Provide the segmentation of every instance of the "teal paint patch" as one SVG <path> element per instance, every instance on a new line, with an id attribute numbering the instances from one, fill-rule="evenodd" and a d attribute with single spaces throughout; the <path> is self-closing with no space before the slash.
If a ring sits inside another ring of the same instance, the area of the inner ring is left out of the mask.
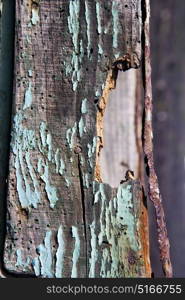
<path id="1" fill-rule="evenodd" d="M 30 265 L 31 261 L 30 257 L 27 257 L 27 259 L 25 263 L 22 258 L 22 253 L 21 249 L 17 249 L 16 252 L 17 260 L 15 266 L 22 269 L 24 271 L 28 270 L 28 269 Z"/>
<path id="2" fill-rule="evenodd" d="M 72 227 L 72 236 L 75 240 L 74 251 L 73 250 L 72 264 L 73 262 L 72 267 L 71 278 L 76 278 L 78 277 L 77 268 L 77 263 L 80 256 L 80 239 L 78 234 L 78 230 L 77 227 L 73 226 Z"/>
<path id="3" fill-rule="evenodd" d="M 85 174 L 83 174 L 83 185 L 85 188 L 89 188 L 90 184 L 89 186 L 89 174 L 87 173 Z"/>
<path id="4" fill-rule="evenodd" d="M 134 251 L 138 251 L 138 246 L 139 248 L 135 234 L 135 217 L 132 211 L 133 205 L 131 199 L 132 201 L 132 196 L 131 185 L 128 185 L 126 188 L 121 185 L 119 185 L 117 195 L 117 222 L 121 225 L 126 225 L 129 239 L 130 243 L 131 246 Z"/>
<path id="5" fill-rule="evenodd" d="M 45 190 L 47 195 L 48 201 L 49 199 L 50 206 L 52 209 L 54 208 L 56 204 L 59 199 L 57 195 L 57 188 L 50 184 L 49 172 L 49 168 L 47 163 L 45 164 L 43 160 L 39 160 L 39 168 L 38 170 L 40 174 L 40 178 L 44 181 L 45 185 Z M 41 171 L 42 169 L 43 173 L 42 175 Z"/>
<path id="6" fill-rule="evenodd" d="M 112 4 L 112 9 L 113 25 L 113 48 L 117 48 L 118 46 L 118 40 L 119 28 L 119 24 L 118 3 L 115 1 L 113 1 Z"/>
<path id="7" fill-rule="evenodd" d="M 99 225 L 100 230 L 96 234 L 98 244 L 100 247 L 105 239 L 111 247 L 104 247 L 102 250 L 101 261 L 100 276 L 103 277 L 117 278 L 118 277 L 129 277 L 130 271 L 129 263 L 127 266 L 128 256 L 128 249 L 137 254 L 140 248 L 140 244 L 138 240 L 137 217 L 134 213 L 133 205 L 132 186 L 128 184 L 123 184 L 119 185 L 116 195 L 113 199 L 109 201 L 106 197 L 105 188 L 106 184 L 95 182 L 93 183 L 94 204 L 99 203 L 100 209 Z M 121 267 L 120 262 L 120 252 L 121 254 L 121 261 L 126 262 L 126 266 Z M 133 271 L 137 273 L 137 270 Z"/>
<path id="8" fill-rule="evenodd" d="M 60 151 L 57 147 L 57 149 L 55 153 L 55 161 L 56 169 L 56 173 L 59 173 L 60 163 Z"/>
<path id="9" fill-rule="evenodd" d="M 40 152 L 47 156 L 47 160 L 50 162 L 56 163 L 55 161 L 55 157 L 53 147 L 52 140 L 52 136 L 47 127 L 47 126 L 46 122 L 42 121 L 39 128 L 40 130 L 40 136 L 41 144 L 39 140 L 38 143 L 38 145 Z"/>
<path id="10" fill-rule="evenodd" d="M 47 233 L 46 231 L 46 235 L 44 240 L 44 244 L 40 244 L 37 248 L 37 250 L 39 254 L 39 258 L 41 266 L 41 275 L 44 277 L 48 278 L 52 278 L 54 277 L 53 270 L 52 254 L 51 243 L 52 232 L 50 231 L 48 231 Z"/>
<path id="11" fill-rule="evenodd" d="M 101 55 L 103 54 L 103 49 L 101 45 L 99 43 L 98 46 L 98 54 Z"/>
<path id="12" fill-rule="evenodd" d="M 68 73 L 73 71 L 72 76 L 72 81 L 73 91 L 77 91 L 76 90 L 78 86 L 78 82 L 80 81 L 81 72 L 80 67 L 80 63 L 82 59 L 83 52 L 79 53 L 79 34 L 80 26 L 79 19 L 80 7 L 80 3 L 78 0 L 74 0 L 69 2 L 69 8 L 68 25 L 69 31 L 72 35 L 72 39 L 74 48 L 74 50 L 72 54 L 71 64 L 65 67 L 67 68 L 66 72 Z M 81 46 L 82 48 L 82 44 L 81 42 Z"/>
<path id="13" fill-rule="evenodd" d="M 116 59 L 119 59 L 120 55 L 121 57 L 120 52 L 119 52 L 114 55 Z"/>
<path id="14" fill-rule="evenodd" d="M 46 147 L 47 145 L 47 133 L 46 135 L 47 126 L 45 122 L 41 122 L 40 127 L 40 134 L 41 140 L 43 147 Z"/>
<path id="15" fill-rule="evenodd" d="M 76 134 L 77 126 L 76 121 L 73 127 L 68 129 L 66 132 L 66 139 L 68 144 L 70 148 L 71 151 L 73 149 L 75 134 Z"/>
<path id="16" fill-rule="evenodd" d="M 39 190 L 38 186 L 36 182 L 36 175 L 34 170 L 31 164 L 29 152 L 30 150 L 33 151 L 36 147 L 36 142 L 35 133 L 33 130 L 29 130 L 22 125 L 24 118 L 22 113 L 19 113 L 14 117 L 12 129 L 12 134 L 11 147 L 15 157 L 15 164 L 17 183 L 17 190 L 19 198 L 20 203 L 22 208 L 27 208 L 32 207 L 37 208 L 37 206 L 40 201 L 40 197 Z"/>
<path id="17" fill-rule="evenodd" d="M 86 2 L 85 0 L 85 15 L 87 27 L 87 47 L 88 57 L 90 57 L 91 41 L 91 27 L 90 20 L 91 18 L 89 9 L 88 4 L 87 0 Z"/>
<path id="18" fill-rule="evenodd" d="M 98 89 L 95 93 L 95 95 L 98 99 L 101 95 L 100 90 L 99 92 Z"/>
<path id="19" fill-rule="evenodd" d="M 28 76 L 31 77 L 33 76 L 32 70 L 30 68 L 28 71 Z"/>
<path id="20" fill-rule="evenodd" d="M 40 276 L 40 268 L 41 270 L 40 262 L 38 257 L 35 257 L 32 262 L 32 264 L 35 274 L 37 277 Z"/>
<path id="21" fill-rule="evenodd" d="M 57 149 L 55 154 L 55 158 L 56 172 L 58 174 L 63 175 L 65 171 L 65 165 L 64 161 L 61 156 L 60 150 L 58 149 Z"/>
<path id="22" fill-rule="evenodd" d="M 97 29 L 99 34 L 102 34 L 102 29 L 101 20 L 100 7 L 100 3 L 98 2 L 96 2 L 96 9 L 97 23 L 98 25 Z"/>
<path id="23" fill-rule="evenodd" d="M 52 151 L 52 137 L 50 133 L 48 133 L 46 137 L 46 141 L 48 148 L 48 160 L 51 161 L 52 159 L 53 154 Z"/>
<path id="24" fill-rule="evenodd" d="M 95 278 L 95 268 L 98 257 L 97 242 L 97 236 L 95 231 L 96 227 L 95 225 L 95 221 L 94 220 L 90 226 L 91 238 L 91 256 L 89 260 L 89 264 L 90 268 L 89 273 L 89 278 Z"/>
<path id="25" fill-rule="evenodd" d="M 85 161 L 83 156 L 80 156 L 80 165 L 83 166 L 84 166 Z"/>
<path id="26" fill-rule="evenodd" d="M 65 164 L 63 159 L 61 157 L 60 161 L 60 165 L 59 174 L 63 175 L 65 171 Z"/>
<path id="27" fill-rule="evenodd" d="M 58 278 L 62 278 L 63 271 L 64 265 L 64 261 L 65 247 L 64 234 L 62 226 L 60 226 L 58 230 L 57 237 L 58 244 L 58 248 L 56 254 L 56 266 L 55 277 Z"/>
<path id="28" fill-rule="evenodd" d="M 93 143 L 91 146 L 89 143 L 87 144 L 88 152 L 88 159 L 91 169 L 93 166 L 93 156 L 96 150 L 97 142 L 97 137 L 94 137 L 93 139 Z"/>
<path id="29" fill-rule="evenodd" d="M 86 98 L 82 100 L 81 108 L 81 112 L 82 114 L 86 114 L 88 112 L 87 105 L 87 99 Z"/>
<path id="30" fill-rule="evenodd" d="M 41 196 L 40 191 L 40 186 L 38 181 L 37 178 L 35 171 L 31 163 L 30 154 L 31 153 L 27 152 L 26 153 L 25 157 L 26 163 L 28 167 L 29 172 L 33 186 L 32 192 L 33 196 L 29 195 L 31 196 L 28 195 L 28 198 L 31 199 L 33 198 L 33 201 L 29 203 L 31 204 L 35 204 L 34 207 L 37 207 L 37 204 L 41 202 L 40 200 Z"/>
<path id="31" fill-rule="evenodd" d="M 72 35 L 72 39 L 74 47 L 76 53 L 78 53 L 78 39 L 80 26 L 79 21 L 80 4 L 79 0 L 71 0 L 69 3 L 69 8 L 68 25 L 69 31 Z"/>
<path id="32" fill-rule="evenodd" d="M 40 21 L 39 16 L 39 9 L 32 8 L 32 14 L 31 21 L 32 25 L 38 25 L 36 24 Z"/>
<path id="33" fill-rule="evenodd" d="M 80 137 L 84 136 L 83 135 L 86 131 L 85 123 L 84 122 L 83 117 L 81 117 L 79 122 L 78 126 Z"/>
<path id="34" fill-rule="evenodd" d="M 73 91 L 76 91 L 79 82 L 81 78 L 82 60 L 83 62 L 84 52 L 83 42 L 81 39 L 79 43 L 80 20 L 80 1 L 76 0 L 72 1 L 72 0 L 69 3 L 69 8 L 68 25 L 69 31 L 72 35 L 73 46 L 74 50 L 73 50 L 71 58 L 71 62 L 65 62 L 65 71 L 66 75 L 68 75 L 72 73 L 71 78 Z"/>
<path id="35" fill-rule="evenodd" d="M 31 106 L 32 102 L 32 85 L 30 81 L 29 84 L 28 88 L 25 93 L 24 102 L 23 110 L 24 109 L 29 108 Z"/>
<path id="36" fill-rule="evenodd" d="M 65 178 L 66 186 L 67 187 L 69 187 L 71 183 L 69 179 L 67 178 Z"/>

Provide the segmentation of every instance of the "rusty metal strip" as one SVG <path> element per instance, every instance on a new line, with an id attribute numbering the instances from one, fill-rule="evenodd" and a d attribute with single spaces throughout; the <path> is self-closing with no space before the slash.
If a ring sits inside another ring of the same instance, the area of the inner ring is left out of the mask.
<path id="1" fill-rule="evenodd" d="M 173 276 L 172 266 L 170 258 L 170 246 L 168 237 L 163 206 L 162 199 L 159 188 L 158 179 L 154 168 L 153 149 L 153 143 L 152 112 L 152 108 L 153 104 L 152 99 L 151 69 L 150 54 L 150 28 L 149 24 L 150 16 L 150 0 L 144 0 L 144 8 L 146 13 L 144 23 L 144 83 L 145 91 L 144 89 L 145 96 L 145 105 L 144 110 L 145 114 L 144 125 L 144 134 L 143 138 L 144 148 L 144 152 L 148 169 L 149 177 L 149 197 L 153 204 L 155 208 L 157 227 L 158 241 L 160 254 L 160 258 L 162 263 L 163 273 L 164 271 L 165 276 L 169 278 Z"/>

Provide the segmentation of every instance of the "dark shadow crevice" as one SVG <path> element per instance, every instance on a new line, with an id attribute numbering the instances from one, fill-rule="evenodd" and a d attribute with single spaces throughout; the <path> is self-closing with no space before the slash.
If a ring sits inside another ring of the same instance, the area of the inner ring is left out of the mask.
<path id="1" fill-rule="evenodd" d="M 13 277 L 4 268 L 3 263 L 4 245 L 5 241 L 6 227 L 6 210 L 7 186 L 7 182 L 9 167 L 10 140 L 11 134 L 11 119 L 12 107 L 13 91 L 14 57 L 14 47 L 15 25 L 15 1 L 9 0 L 2 0 L 2 10 L 0 18 L 0 42 L 1 46 L 0 51 L 0 269 L 2 274 L 7 277 Z"/>

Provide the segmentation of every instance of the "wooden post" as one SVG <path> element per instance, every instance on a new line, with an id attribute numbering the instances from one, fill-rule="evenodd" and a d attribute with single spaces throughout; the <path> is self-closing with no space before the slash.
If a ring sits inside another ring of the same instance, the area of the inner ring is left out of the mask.
<path id="1" fill-rule="evenodd" d="M 147 213 L 145 205 L 145 199 L 140 181 L 128 178 L 116 188 L 112 188 L 108 185 L 102 182 L 100 166 L 100 151 L 103 146 L 103 119 L 109 92 L 115 87 L 118 70 L 124 71 L 141 66 L 141 45 L 142 17 L 141 0 L 114 0 L 110 1 L 80 0 L 50 0 L 24 1 L 16 0 L 15 64 L 14 91 L 8 184 L 7 209 L 7 228 L 4 255 L 4 268 L 16 276 L 57 277 L 150 277 L 151 273 L 149 257 Z"/>

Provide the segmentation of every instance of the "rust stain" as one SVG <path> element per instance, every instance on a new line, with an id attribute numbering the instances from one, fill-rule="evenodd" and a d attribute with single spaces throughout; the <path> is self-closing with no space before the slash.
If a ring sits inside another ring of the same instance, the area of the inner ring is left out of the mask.
<path id="1" fill-rule="evenodd" d="M 142 201 L 141 204 L 140 210 L 139 225 L 140 239 L 142 242 L 142 253 L 140 254 L 143 258 L 144 263 L 145 267 L 145 271 L 146 275 L 147 278 L 151 278 L 152 270 L 151 271 L 150 257 L 149 238 L 149 230 L 148 215 L 147 208 L 144 204 L 144 201 Z M 142 192 L 142 198 L 144 199 L 144 192 Z"/>
<path id="2" fill-rule="evenodd" d="M 160 253 L 160 257 L 164 274 L 169 278 L 173 276 L 172 266 L 170 256 L 170 247 L 167 230 L 164 211 L 163 206 L 162 199 L 159 188 L 158 179 L 154 168 L 153 147 L 152 110 L 153 103 L 152 100 L 152 93 L 151 74 L 150 51 L 150 28 L 149 24 L 150 16 L 150 4 L 149 0 L 145 0 L 145 5 L 144 9 L 146 10 L 146 18 L 144 22 L 144 75 L 144 88 L 145 107 L 144 134 L 143 136 L 144 152 L 149 172 L 149 176 L 148 180 L 149 186 L 149 197 L 153 204 L 155 209 L 156 217 L 157 228 L 159 249 Z"/>
<path id="3" fill-rule="evenodd" d="M 99 101 L 98 105 L 98 109 L 96 123 L 97 135 L 98 139 L 96 149 L 96 159 L 95 170 L 95 174 L 94 176 L 96 181 L 102 182 L 101 178 L 100 163 L 100 152 L 103 147 L 103 141 L 104 143 L 103 136 L 103 121 L 105 110 L 108 100 L 109 94 L 111 89 L 114 89 L 116 85 L 116 81 L 113 76 L 113 72 L 112 70 L 108 72 L 107 80 L 106 81 L 102 96 Z"/>

